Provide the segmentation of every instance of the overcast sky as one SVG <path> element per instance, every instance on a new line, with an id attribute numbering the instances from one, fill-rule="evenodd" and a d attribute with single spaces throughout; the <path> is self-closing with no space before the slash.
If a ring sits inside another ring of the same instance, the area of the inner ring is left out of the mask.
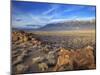
<path id="1" fill-rule="evenodd" d="M 49 23 L 62 21 L 71 20 L 88 20 L 95 19 L 95 6 L 78 5 L 65 4 L 61 4 L 47 3 L 31 2 L 14 1 L 13 1 L 12 2 L 12 26 L 16 28 L 20 28 L 20 27 L 24 28 L 26 27 L 30 28 L 28 27 L 38 28 L 45 25 Z"/>

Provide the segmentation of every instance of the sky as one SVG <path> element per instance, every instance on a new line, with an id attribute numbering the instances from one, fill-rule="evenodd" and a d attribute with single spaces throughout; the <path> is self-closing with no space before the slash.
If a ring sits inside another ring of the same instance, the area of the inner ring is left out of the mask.
<path id="1" fill-rule="evenodd" d="M 61 4 L 49 3 L 33 2 L 18 1 L 14 1 L 14 0 L 12 2 L 12 6 L 11 10 L 12 8 L 11 14 L 12 12 L 12 27 L 17 28 L 39 28 L 44 26 L 50 23 L 60 22 L 61 21 L 76 20 L 88 20 L 95 19 L 95 13 L 96 15 L 95 10 L 96 10 L 95 6 L 78 5 L 68 4 Z"/>

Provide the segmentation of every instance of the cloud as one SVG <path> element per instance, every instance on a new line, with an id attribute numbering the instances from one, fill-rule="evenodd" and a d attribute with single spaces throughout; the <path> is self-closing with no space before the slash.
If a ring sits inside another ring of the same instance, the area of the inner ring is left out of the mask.
<path id="1" fill-rule="evenodd" d="M 53 13 L 54 14 L 56 10 L 57 12 L 57 8 L 59 8 L 59 6 L 57 5 L 50 5 L 50 8 L 42 13 L 43 15 L 47 15 Z"/>
<path id="2" fill-rule="evenodd" d="M 75 20 L 92 20 L 96 18 L 94 17 L 79 17 L 75 18 Z"/>
<path id="3" fill-rule="evenodd" d="M 36 26 L 37 25 L 43 26 L 49 23 L 51 21 L 53 16 L 41 16 L 41 15 L 34 15 L 34 14 L 30 14 L 29 12 L 28 14 L 22 14 L 22 15 L 14 15 L 12 16 L 12 25 L 13 27 L 25 27 L 27 25 L 28 28 L 28 25 L 31 25 L 32 28 L 32 24 L 35 28 L 38 28 L 39 26 Z M 35 26 L 34 25 L 35 25 Z"/>
<path id="4" fill-rule="evenodd" d="M 22 21 L 22 19 L 16 19 L 16 21 Z"/>
<path id="5" fill-rule="evenodd" d="M 46 15 L 54 11 L 55 9 L 56 8 L 52 8 L 48 10 L 43 13 L 43 15 Z"/>
<path id="6" fill-rule="evenodd" d="M 37 15 L 31 14 L 29 13 L 27 14 L 16 16 L 15 15 L 13 20 L 12 18 L 12 26 L 15 27 L 19 28 L 24 27 L 28 27 L 28 25 L 30 29 L 31 27 L 34 28 L 38 28 L 44 26 L 49 23 L 63 22 L 65 21 L 72 20 L 90 20 L 96 17 L 83 17 L 77 16 L 77 15 L 65 18 L 56 18 L 58 19 L 52 18 L 55 16 L 53 15 L 47 16 Z M 31 26 L 30 27 L 30 25 L 31 25 Z"/>
<path id="7" fill-rule="evenodd" d="M 53 19 L 48 22 L 50 23 L 54 23 L 59 22 L 63 22 L 71 20 L 75 20 L 75 19 L 79 17 L 77 16 L 72 16 L 72 17 L 60 18 Z"/>
<path id="8" fill-rule="evenodd" d="M 33 23 L 33 24 L 38 25 L 44 25 L 48 23 L 49 21 L 49 19 L 50 21 L 52 17 L 50 16 L 51 17 L 38 15 L 35 16 L 31 14 L 29 14 L 32 19 Z"/>
<path id="9" fill-rule="evenodd" d="M 72 12 L 77 11 L 85 7 L 86 6 L 71 6 L 73 7 L 68 7 L 64 10 L 64 14 L 65 12 L 69 13 L 67 12 Z"/>

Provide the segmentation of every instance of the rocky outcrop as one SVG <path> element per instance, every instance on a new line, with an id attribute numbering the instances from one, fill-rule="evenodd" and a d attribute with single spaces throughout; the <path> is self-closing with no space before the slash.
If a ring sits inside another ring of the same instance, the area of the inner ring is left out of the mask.
<path id="1" fill-rule="evenodd" d="M 36 72 L 40 72 L 57 71 L 64 71 L 73 70 L 90 69 L 94 69 L 96 68 L 95 59 L 94 51 L 95 51 L 93 47 L 89 45 L 89 46 L 87 45 L 84 47 L 75 49 L 71 48 L 66 48 L 65 46 L 67 45 L 63 46 L 61 46 L 65 44 L 66 43 L 60 44 L 59 42 L 59 44 L 55 42 L 54 43 L 50 42 L 42 41 L 41 40 L 38 35 L 34 34 L 35 33 L 31 33 L 20 31 L 14 31 L 16 32 L 12 32 L 12 64 L 13 74 L 28 73 Z M 74 42 L 76 42 L 75 40 Z M 70 44 L 69 42 L 68 44 Z"/>
<path id="2" fill-rule="evenodd" d="M 95 65 L 94 60 L 95 62 L 93 52 L 93 47 L 89 46 L 86 47 L 82 49 L 72 50 L 71 51 L 64 49 L 60 49 L 59 53 L 58 54 L 59 56 L 58 57 L 56 66 L 54 67 L 54 71 L 67 70 L 73 70 L 77 69 L 75 70 L 86 69 L 94 69 L 95 67 Z"/>

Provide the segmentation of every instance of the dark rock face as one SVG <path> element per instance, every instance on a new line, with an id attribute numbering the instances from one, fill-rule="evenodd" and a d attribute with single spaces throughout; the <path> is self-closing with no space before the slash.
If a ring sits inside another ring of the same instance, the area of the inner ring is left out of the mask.
<path id="1" fill-rule="evenodd" d="M 62 42 L 62 39 L 60 43 L 57 37 L 55 40 L 57 41 L 50 40 L 52 41 L 45 41 L 41 39 L 44 37 L 39 37 L 41 36 L 33 33 L 30 33 L 22 31 L 15 31 L 13 32 L 12 33 L 12 74 L 16 74 L 31 73 L 41 72 L 58 71 L 64 71 L 73 70 L 90 69 L 94 69 L 96 68 L 94 50 L 95 48 L 86 44 L 84 45 L 87 45 L 82 48 L 75 48 L 73 49 L 64 47 L 66 46 L 66 45 L 65 41 Z M 76 45 L 78 43 L 74 41 Z M 69 42 L 67 42 L 67 44 L 68 46 Z M 70 47 L 72 46 L 74 45 L 70 45 Z M 63 46 L 64 44 L 65 46 Z"/>

